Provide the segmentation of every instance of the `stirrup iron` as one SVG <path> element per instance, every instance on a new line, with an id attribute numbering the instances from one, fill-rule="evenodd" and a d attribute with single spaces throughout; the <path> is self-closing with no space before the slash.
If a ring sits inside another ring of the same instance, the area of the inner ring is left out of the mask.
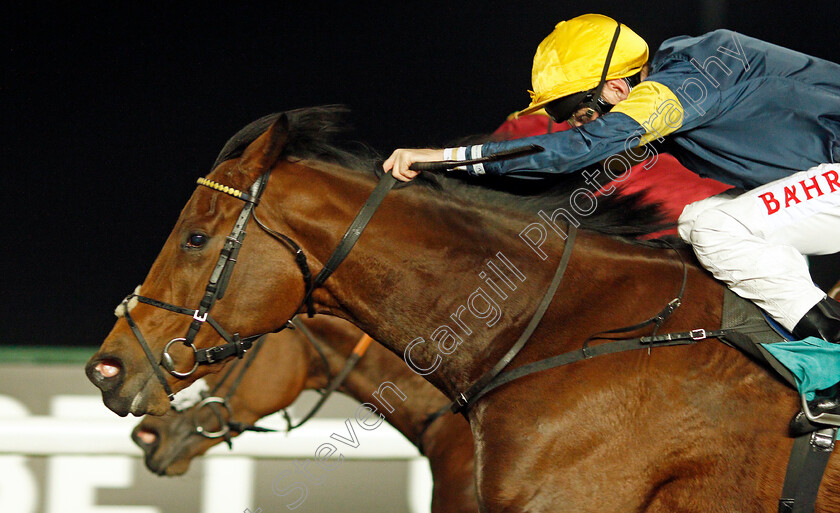
<path id="1" fill-rule="evenodd" d="M 800 394 L 801 406 L 802 411 L 807 419 L 813 424 L 819 424 L 840 427 L 840 414 L 829 413 L 825 412 L 815 415 L 810 410 L 805 394 Z"/>

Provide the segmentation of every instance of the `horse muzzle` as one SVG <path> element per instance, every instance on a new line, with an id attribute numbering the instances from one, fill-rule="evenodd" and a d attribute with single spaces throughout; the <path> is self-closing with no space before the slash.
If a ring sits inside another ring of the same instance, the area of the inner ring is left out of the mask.
<path id="1" fill-rule="evenodd" d="M 191 454 L 197 442 L 206 443 L 201 437 L 191 438 L 194 431 L 191 424 L 181 414 L 177 414 L 172 410 L 161 417 L 146 417 L 132 430 L 132 439 L 144 452 L 146 467 L 152 472 L 161 476 L 175 476 L 183 474 L 187 471 L 192 459 Z"/>
<path id="2" fill-rule="evenodd" d="M 85 370 L 88 379 L 101 391 L 103 402 L 111 411 L 123 417 L 129 414 L 140 416 L 147 414 L 160 415 L 165 413 L 168 402 L 164 406 L 157 407 L 151 399 L 152 394 L 147 386 L 149 378 L 153 376 L 150 372 L 147 379 L 126 379 L 127 374 L 124 363 L 120 358 L 109 355 L 94 355 L 87 364 Z"/>

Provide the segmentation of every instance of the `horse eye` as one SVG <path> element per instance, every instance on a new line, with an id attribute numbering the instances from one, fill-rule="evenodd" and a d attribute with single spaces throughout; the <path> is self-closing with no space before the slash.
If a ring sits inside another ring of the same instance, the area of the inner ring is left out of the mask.
<path id="1" fill-rule="evenodd" d="M 198 233 L 191 233 L 187 239 L 186 246 L 190 248 L 200 248 L 204 246 L 207 242 L 208 238 L 206 235 Z"/>

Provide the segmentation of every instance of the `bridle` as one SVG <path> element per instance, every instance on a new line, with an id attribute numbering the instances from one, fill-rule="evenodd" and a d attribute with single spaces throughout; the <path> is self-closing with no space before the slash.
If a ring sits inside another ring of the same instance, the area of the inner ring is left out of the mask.
<path id="1" fill-rule="evenodd" d="M 194 433 L 210 439 L 223 438 L 230 448 L 232 448 L 232 439 L 231 432 L 276 432 L 277 430 L 240 422 L 234 420 L 235 415 L 230 400 L 234 396 L 246 373 L 256 358 L 265 341 L 264 335 L 254 343 L 252 349 L 245 357 L 234 362 L 211 390 L 202 394 L 201 400 L 192 408 Z M 333 392 L 339 388 L 364 354 L 372 341 L 366 334 L 356 343 L 342 370 L 333 378 L 327 357 L 322 347 L 324 343 L 299 320 L 295 318 L 290 321 L 288 328 L 300 331 L 319 356 L 320 362 L 328 382 L 325 388 L 317 390 L 320 397 L 307 413 L 295 424 L 285 408 L 281 412 L 287 424 L 285 431 L 289 432 L 303 425 L 319 411 Z M 218 429 L 208 428 L 201 424 L 200 409 L 210 407 L 217 421 Z M 223 396 L 219 395 L 220 389 L 242 362 L 242 368 L 233 380 Z M 225 416 L 221 410 L 225 410 Z"/>
<path id="2" fill-rule="evenodd" d="M 217 300 L 223 298 L 245 236 L 247 223 L 253 217 L 259 227 L 290 250 L 302 275 L 305 287 L 304 296 L 295 313 L 303 309 L 311 317 L 315 315 L 312 293 L 322 285 L 348 255 L 386 195 L 397 183 L 391 174 L 384 174 L 318 275 L 313 278 L 305 254 L 299 245 L 289 237 L 268 227 L 257 218 L 255 210 L 266 187 L 271 171 L 261 174 L 247 193 L 202 177 L 197 180 L 197 184 L 231 196 L 243 201 L 244 205 L 222 250 L 206 287 L 204 295 L 197 309 L 189 308 L 142 296 L 137 291 L 125 297 L 118 309 L 125 318 L 170 401 L 175 398 L 161 367 L 177 378 L 184 379 L 192 375 L 200 365 L 217 363 L 234 356 L 241 358 L 264 333 L 243 337 L 235 332 L 231 334 L 210 316 L 210 311 Z M 193 318 L 185 337 L 172 338 L 165 346 L 159 361 L 155 357 L 150 347 L 130 314 L 130 302 L 135 301 L 183 315 L 189 315 Z M 181 342 L 193 351 L 193 366 L 188 372 L 178 372 L 169 348 L 177 342 Z M 209 324 L 226 343 L 201 350 L 194 346 L 195 337 L 204 324 Z M 289 326 L 290 319 L 274 332 L 279 332 Z"/>
<path id="3" fill-rule="evenodd" d="M 265 338 L 261 337 L 253 344 L 253 348 L 244 358 L 236 360 L 229 368 L 218 382 L 209 392 L 201 394 L 202 398 L 192 409 L 193 419 L 193 433 L 210 439 L 223 438 L 231 449 L 232 443 L 231 431 L 243 432 L 244 431 L 269 432 L 275 430 L 233 421 L 234 414 L 230 399 L 234 395 L 251 364 L 255 361 L 260 350 L 264 346 Z M 220 427 L 215 430 L 202 425 L 200 417 L 200 410 L 209 407 Z M 242 361 L 242 367 L 239 373 L 233 380 L 223 397 L 219 395 L 219 390 L 238 367 Z M 227 413 L 226 420 L 219 408 L 222 407 Z"/>
<path id="4" fill-rule="evenodd" d="M 204 178 L 198 178 L 198 184 L 224 193 L 243 201 L 244 205 L 229 236 L 227 236 L 214 269 L 206 286 L 204 295 L 197 309 L 184 307 L 140 295 L 136 292 L 129 295 L 122 302 L 122 312 L 133 333 L 143 349 L 157 377 L 171 401 L 174 395 L 160 367 L 161 365 L 171 374 L 180 379 L 188 378 L 197 370 L 199 365 L 216 363 L 234 355 L 241 358 L 245 353 L 262 334 L 241 338 L 238 333 L 231 334 L 208 314 L 217 300 L 223 298 L 245 236 L 247 223 L 253 215 L 268 179 L 268 174 L 264 174 L 257 179 L 251 188 L 249 194 Z M 135 299 L 142 303 L 176 313 L 193 316 L 185 337 L 174 338 L 167 343 L 158 362 L 130 313 L 130 302 Z M 194 365 L 188 372 L 180 372 L 176 370 L 174 359 L 170 353 L 171 346 L 177 342 L 181 342 L 193 351 Z M 194 347 L 194 340 L 200 329 L 206 322 L 227 342 L 222 345 L 200 350 Z M 305 276 L 309 273 L 305 258 L 296 260 Z"/>

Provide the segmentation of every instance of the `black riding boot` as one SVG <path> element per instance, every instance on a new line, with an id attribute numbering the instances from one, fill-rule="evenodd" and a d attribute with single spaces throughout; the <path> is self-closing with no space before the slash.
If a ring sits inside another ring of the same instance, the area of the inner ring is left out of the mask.
<path id="1" fill-rule="evenodd" d="M 819 338 L 834 343 L 840 343 L 840 302 L 828 297 L 827 296 L 807 312 L 805 316 L 798 322 L 793 331 L 794 336 L 801 339 L 811 336 Z"/>

